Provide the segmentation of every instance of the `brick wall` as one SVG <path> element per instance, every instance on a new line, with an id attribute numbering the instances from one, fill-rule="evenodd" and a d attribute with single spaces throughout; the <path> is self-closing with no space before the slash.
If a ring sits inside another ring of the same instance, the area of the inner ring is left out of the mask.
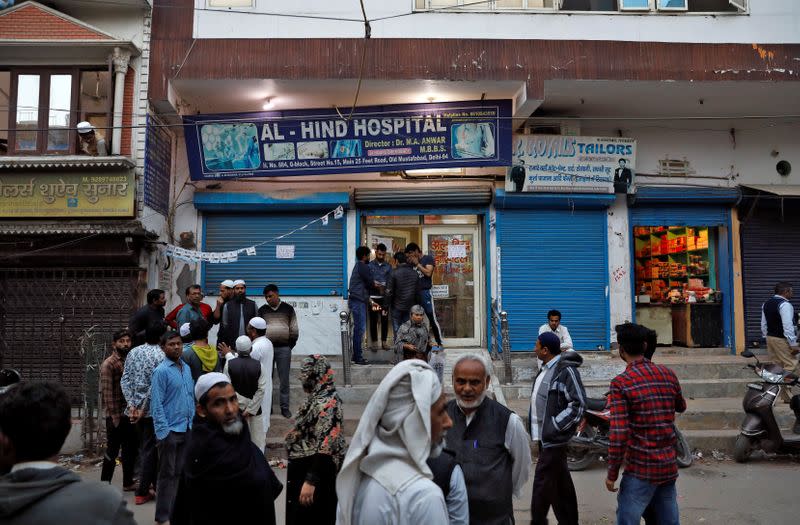
<path id="1" fill-rule="evenodd" d="M 4 15 L 0 16 L 0 34 L 3 38 L 12 39 L 60 40 L 110 40 L 109 36 L 88 29 L 72 21 L 58 16 L 37 6 L 27 4 Z"/>
<path id="2" fill-rule="evenodd" d="M 136 71 L 129 66 L 126 74 L 123 97 L 123 107 L 122 126 L 120 151 L 121 155 L 130 157 L 132 152 L 132 139 L 134 130 L 131 127 L 134 121 L 133 117 L 136 110 L 134 95 L 136 79 Z"/>

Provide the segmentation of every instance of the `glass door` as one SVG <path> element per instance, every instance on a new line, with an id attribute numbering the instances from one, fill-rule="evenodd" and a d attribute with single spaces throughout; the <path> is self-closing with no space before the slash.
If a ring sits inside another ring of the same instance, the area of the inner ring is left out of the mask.
<path id="1" fill-rule="evenodd" d="M 441 330 L 445 346 L 478 346 L 481 341 L 481 329 L 482 307 L 481 296 L 483 271 L 481 255 L 480 230 L 479 226 L 422 226 L 423 252 L 434 257 L 436 265 L 432 280 L 432 293 L 435 313 Z"/>

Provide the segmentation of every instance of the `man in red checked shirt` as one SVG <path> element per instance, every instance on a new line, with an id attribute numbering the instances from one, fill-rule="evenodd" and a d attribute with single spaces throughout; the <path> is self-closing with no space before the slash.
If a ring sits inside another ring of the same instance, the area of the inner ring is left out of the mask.
<path id="1" fill-rule="evenodd" d="M 659 525 L 679 525 L 676 485 L 678 470 L 676 460 L 674 423 L 675 413 L 686 411 L 686 406 L 677 377 L 669 368 L 654 364 L 644 356 L 648 329 L 640 325 L 627 323 L 616 326 L 620 357 L 628 364 L 626 370 L 612 380 L 610 394 L 611 424 L 606 486 L 609 491 L 616 492 L 615 484 L 624 461 L 625 469 L 618 493 L 617 525 L 639 525 L 643 514 L 649 506 Z"/>

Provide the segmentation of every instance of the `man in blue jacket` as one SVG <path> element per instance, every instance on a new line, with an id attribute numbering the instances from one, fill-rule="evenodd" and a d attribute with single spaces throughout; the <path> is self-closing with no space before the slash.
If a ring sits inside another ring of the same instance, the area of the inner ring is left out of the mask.
<path id="1" fill-rule="evenodd" d="M 577 368 L 582 362 L 582 357 L 575 351 L 561 352 L 561 341 L 554 332 L 545 332 L 538 336 L 535 351 L 537 356 L 543 363 L 535 379 L 531 397 L 530 426 L 532 440 L 538 443 L 539 452 L 534 479 L 531 504 L 532 525 L 546 525 L 548 512 L 552 506 L 559 525 L 578 525 L 578 510 L 576 493 L 567 464 L 567 444 L 584 414 L 586 403 L 585 391 Z"/>

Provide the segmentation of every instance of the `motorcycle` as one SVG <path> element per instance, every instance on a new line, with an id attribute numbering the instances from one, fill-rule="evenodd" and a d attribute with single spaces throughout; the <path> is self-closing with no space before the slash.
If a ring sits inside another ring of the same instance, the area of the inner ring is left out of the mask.
<path id="1" fill-rule="evenodd" d="M 741 354 L 746 358 L 755 358 L 755 364 L 748 363 L 747 367 L 752 369 L 762 380 L 758 383 L 749 383 L 743 401 L 745 415 L 734 449 L 734 460 L 740 463 L 746 462 L 754 450 L 762 450 L 769 453 L 800 453 L 800 436 L 784 436 L 776 420 L 773 408 L 779 397 L 781 387 L 797 385 L 800 380 L 797 375 L 787 372 L 777 364 L 762 364 L 751 351 L 747 350 Z M 795 395 L 789 404 L 800 422 L 800 395 Z"/>
<path id="2" fill-rule="evenodd" d="M 570 440 L 567 447 L 567 455 L 568 467 L 570 471 L 579 471 L 584 470 L 601 457 L 607 457 L 610 440 L 609 436 L 611 415 L 607 400 L 608 393 L 605 398 L 587 398 L 587 404 L 583 420 L 579 424 L 574 435 Z M 680 468 L 690 467 L 694 458 L 688 442 L 680 430 L 673 427 L 677 438 L 675 447 L 677 463 Z"/>

